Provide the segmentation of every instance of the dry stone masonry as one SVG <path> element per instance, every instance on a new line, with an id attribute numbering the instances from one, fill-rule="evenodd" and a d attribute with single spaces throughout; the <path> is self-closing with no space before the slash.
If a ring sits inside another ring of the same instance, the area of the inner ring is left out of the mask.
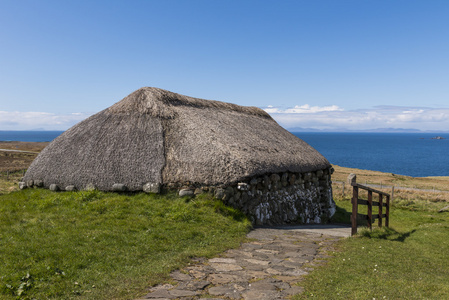
<path id="1" fill-rule="evenodd" d="M 273 174 L 255 177 L 245 182 L 241 182 L 225 187 L 217 187 L 214 189 L 210 187 L 203 188 L 204 190 L 209 191 L 213 190 L 215 197 L 222 200 L 225 203 L 239 209 L 249 216 L 253 223 L 257 225 L 264 225 L 306 223 L 322 223 L 329 219 L 335 212 L 335 204 L 332 197 L 331 174 L 334 169 L 330 168 L 329 169 L 319 170 L 315 172 L 299 173 L 293 173 L 287 172 L 279 174 Z"/>

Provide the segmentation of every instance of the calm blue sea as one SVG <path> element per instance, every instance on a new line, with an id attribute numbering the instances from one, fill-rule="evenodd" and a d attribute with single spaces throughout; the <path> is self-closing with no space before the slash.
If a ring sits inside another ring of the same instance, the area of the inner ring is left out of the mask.
<path id="1" fill-rule="evenodd" d="M 391 173 L 416 177 L 439 176 L 449 176 L 449 134 L 439 133 L 293 133 L 297 136 L 308 143 L 316 149 L 332 163 L 339 166 L 370 170 L 374 170 Z M 438 136 L 444 137 L 447 139 L 437 140 L 431 138 Z"/>
<path id="2" fill-rule="evenodd" d="M 0 131 L 0 141 L 12 141 L 35 142 L 47 142 L 51 141 L 64 132 L 62 131 Z"/>
<path id="3" fill-rule="evenodd" d="M 308 143 L 320 152 L 333 164 L 340 166 L 379 171 L 411 176 L 417 177 L 436 176 L 449 176 L 449 134 L 420 133 L 306 133 L 293 133 Z M 35 142 L 50 141 L 60 135 L 63 131 L 0 131 L 0 141 L 28 141 Z M 441 136 L 447 138 L 442 140 L 431 139 L 436 136 Z"/>

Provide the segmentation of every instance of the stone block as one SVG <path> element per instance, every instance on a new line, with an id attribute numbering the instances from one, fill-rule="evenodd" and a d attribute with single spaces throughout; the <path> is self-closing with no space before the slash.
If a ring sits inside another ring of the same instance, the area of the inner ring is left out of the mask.
<path id="1" fill-rule="evenodd" d="M 187 196 L 191 197 L 194 196 L 194 191 L 191 189 L 181 189 L 179 192 L 179 196 L 182 197 Z"/>
<path id="2" fill-rule="evenodd" d="M 215 191 L 215 198 L 222 200 L 224 198 L 225 194 L 225 190 L 222 188 L 217 188 Z"/>
<path id="3" fill-rule="evenodd" d="M 65 190 L 68 191 L 75 191 L 76 189 L 77 188 L 73 185 L 70 185 L 66 186 Z"/>
<path id="4" fill-rule="evenodd" d="M 92 183 L 88 183 L 85 187 L 84 189 L 88 191 L 91 191 L 96 190 L 96 186 Z"/>
<path id="5" fill-rule="evenodd" d="M 57 184 L 51 184 L 49 187 L 50 190 L 53 191 L 59 191 L 59 188 Z"/>
<path id="6" fill-rule="evenodd" d="M 123 192 L 127 190 L 127 187 L 123 184 L 119 183 L 115 183 L 114 185 L 113 183 L 112 189 L 113 191 L 118 192 Z"/>
<path id="7" fill-rule="evenodd" d="M 39 187 L 43 187 L 43 181 L 41 180 L 34 180 L 34 186 Z"/>
<path id="8" fill-rule="evenodd" d="M 24 182 L 19 182 L 18 185 L 19 185 L 19 189 L 22 190 L 27 188 L 27 184 Z"/>
<path id="9" fill-rule="evenodd" d="M 278 174 L 272 174 L 270 177 L 270 178 L 272 182 L 279 182 L 281 178 Z"/>
<path id="10" fill-rule="evenodd" d="M 225 189 L 225 193 L 230 196 L 234 195 L 234 188 L 230 186 Z"/>
<path id="11" fill-rule="evenodd" d="M 159 183 L 146 183 L 143 187 L 143 191 L 147 193 L 152 193 L 159 194 L 161 190 L 161 184 Z"/>
<path id="12" fill-rule="evenodd" d="M 247 183 L 238 183 L 237 185 L 237 189 L 242 191 L 246 191 L 250 188 L 249 187 Z"/>

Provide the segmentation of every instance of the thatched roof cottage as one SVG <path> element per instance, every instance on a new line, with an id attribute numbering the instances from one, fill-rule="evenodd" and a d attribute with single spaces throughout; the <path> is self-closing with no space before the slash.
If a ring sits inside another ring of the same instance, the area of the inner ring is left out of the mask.
<path id="1" fill-rule="evenodd" d="M 323 215 L 330 216 L 335 208 L 330 190 L 330 164 L 322 155 L 309 145 L 281 127 L 264 111 L 255 107 L 244 107 L 229 103 L 194 98 L 151 87 L 145 87 L 136 91 L 110 107 L 77 124 L 58 137 L 41 152 L 25 174 L 23 186 L 43 186 L 47 188 L 67 190 L 93 188 L 105 191 L 119 190 L 138 191 L 157 191 L 161 188 L 175 188 L 196 191 L 214 191 L 216 196 L 250 214 L 256 223 L 318 222 Z M 290 194 L 291 200 L 276 200 L 275 208 L 267 199 L 277 194 Z M 306 201 L 314 205 L 293 204 Z M 282 209 L 283 202 L 293 202 Z"/>

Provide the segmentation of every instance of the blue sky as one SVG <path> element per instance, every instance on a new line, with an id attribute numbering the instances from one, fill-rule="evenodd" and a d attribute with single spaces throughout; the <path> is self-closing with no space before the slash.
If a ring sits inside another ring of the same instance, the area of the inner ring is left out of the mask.
<path id="1" fill-rule="evenodd" d="M 154 86 L 190 96 L 265 108 L 285 128 L 308 128 L 324 130 L 367 130 L 375 128 L 413 128 L 421 130 L 449 131 L 449 1 L 377 0 L 361 0 L 231 1 L 192 0 L 130 1 L 30 1 L 0 0 L 0 130 L 24 130 L 33 129 L 64 130 L 90 115 L 108 107 L 140 87 Z"/>

